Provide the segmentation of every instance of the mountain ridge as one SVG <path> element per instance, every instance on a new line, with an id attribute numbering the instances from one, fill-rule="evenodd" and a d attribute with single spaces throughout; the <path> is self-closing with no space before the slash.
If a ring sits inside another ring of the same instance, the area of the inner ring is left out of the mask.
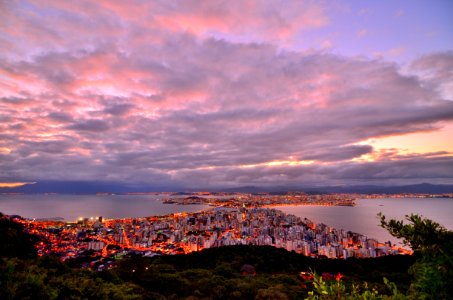
<path id="1" fill-rule="evenodd" d="M 282 193 L 299 191 L 312 194 L 331 193 L 350 193 L 373 194 L 421 193 L 428 194 L 434 194 L 453 193 L 453 185 L 424 183 L 408 185 L 397 185 L 393 186 L 373 185 L 315 186 L 271 186 L 267 187 L 259 186 L 242 186 L 226 188 L 210 188 L 190 189 L 178 186 L 169 186 L 146 184 L 132 184 L 117 182 L 95 182 L 73 181 L 44 181 L 18 187 L 8 188 L 4 187 L 0 188 L 0 193 L 13 193 L 36 194 L 48 193 L 69 194 L 123 193 L 146 192 L 193 192 L 198 191 L 221 192 L 264 193 Z"/>

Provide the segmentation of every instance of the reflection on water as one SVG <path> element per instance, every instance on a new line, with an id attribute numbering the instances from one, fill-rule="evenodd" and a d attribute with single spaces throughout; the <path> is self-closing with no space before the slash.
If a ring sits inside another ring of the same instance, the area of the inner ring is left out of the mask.
<path id="1" fill-rule="evenodd" d="M 0 212 L 7 214 L 17 214 L 29 218 L 46 218 L 61 217 L 68 221 L 72 221 L 82 217 L 102 216 L 108 218 L 144 217 L 155 215 L 162 215 L 180 212 L 194 212 L 210 208 L 206 205 L 176 205 L 162 204 L 160 199 L 164 198 L 164 195 L 107 195 L 103 196 L 91 195 L 0 195 Z"/>
<path id="2" fill-rule="evenodd" d="M 387 219 L 404 219 L 405 215 L 413 213 L 420 214 L 439 223 L 448 229 L 453 230 L 453 218 L 450 217 L 453 212 L 453 199 L 439 198 L 413 198 L 397 199 L 385 198 L 383 199 L 361 199 L 356 201 L 357 205 L 354 207 L 332 206 L 334 207 L 316 206 L 283 206 L 275 208 L 302 218 L 307 218 L 315 222 L 324 223 L 335 228 L 348 230 L 360 233 L 366 235 L 371 238 L 375 238 L 382 242 L 390 240 L 393 243 L 398 243 L 397 239 L 393 238 L 387 231 L 379 226 L 380 222 L 376 215 L 381 212 L 385 215 Z"/>
<path id="3" fill-rule="evenodd" d="M 179 212 L 194 212 L 209 209 L 208 205 L 183 205 L 163 204 L 160 199 L 165 198 L 165 195 L 108 195 L 104 196 L 88 195 L 0 195 L 0 212 L 8 214 L 17 214 L 29 218 L 43 218 L 60 217 L 70 221 L 75 220 L 80 217 L 102 216 L 108 218 L 141 217 L 156 215 L 162 215 Z M 453 199 L 434 198 L 430 199 L 417 198 L 395 199 L 385 198 L 387 199 L 359 199 L 355 207 L 337 206 L 288 206 L 274 207 L 285 212 L 290 213 L 302 218 L 307 218 L 315 222 L 320 222 L 336 228 L 348 230 L 364 234 L 371 238 L 375 238 L 382 242 L 390 240 L 394 243 L 398 241 L 390 236 L 387 231 L 379 227 L 379 221 L 376 214 L 381 212 L 388 218 L 403 219 L 406 214 L 417 213 L 434 220 L 453 231 L 453 219 L 451 215 L 453 211 Z"/>

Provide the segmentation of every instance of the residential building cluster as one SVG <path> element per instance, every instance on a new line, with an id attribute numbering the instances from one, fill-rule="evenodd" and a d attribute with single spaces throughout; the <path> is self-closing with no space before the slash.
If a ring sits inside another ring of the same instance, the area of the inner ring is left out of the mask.
<path id="1" fill-rule="evenodd" d="M 217 207 L 203 212 L 174 214 L 161 217 L 105 220 L 101 218 L 81 219 L 77 222 L 67 223 L 52 221 L 40 222 L 23 220 L 29 231 L 42 237 L 42 241 L 37 246 L 40 255 L 58 254 L 62 260 L 83 256 L 113 258 L 132 252 L 147 256 L 166 254 L 183 254 L 208 248 L 235 245 L 268 245 L 314 257 L 324 256 L 330 258 L 369 257 L 407 253 L 407 250 L 394 248 L 389 243 L 382 244 L 375 240 L 353 232 L 335 229 L 322 224 L 316 224 L 307 219 L 302 219 L 271 208 L 244 208 Z"/>
<path id="2" fill-rule="evenodd" d="M 257 207 L 273 205 L 299 205 L 342 206 L 354 206 L 356 198 L 348 194 L 321 194 L 311 195 L 300 192 L 291 192 L 284 195 L 273 195 L 265 193 L 261 194 L 255 194 L 237 193 L 229 195 L 225 195 L 212 197 L 207 197 L 191 196 L 183 198 L 172 197 L 162 199 L 163 203 L 170 204 L 209 204 L 215 206 L 242 207 L 240 206 L 251 207 Z"/>

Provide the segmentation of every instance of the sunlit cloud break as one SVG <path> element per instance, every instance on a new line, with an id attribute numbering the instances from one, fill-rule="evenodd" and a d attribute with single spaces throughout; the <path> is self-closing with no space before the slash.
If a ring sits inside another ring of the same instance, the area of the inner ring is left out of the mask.
<path id="1" fill-rule="evenodd" d="M 12 188 L 19 187 L 32 184 L 36 184 L 36 182 L 0 182 L 0 188 Z"/>

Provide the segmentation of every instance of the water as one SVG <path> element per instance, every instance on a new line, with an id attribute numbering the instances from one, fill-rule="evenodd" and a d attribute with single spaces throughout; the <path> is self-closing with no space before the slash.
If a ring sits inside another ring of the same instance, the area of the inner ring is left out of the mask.
<path id="1" fill-rule="evenodd" d="M 162 215 L 180 212 L 194 212 L 209 209 L 208 205 L 185 205 L 163 204 L 160 199 L 169 197 L 165 195 L 111 195 L 107 196 L 85 195 L 0 195 L 0 212 L 7 214 L 16 214 L 29 218 L 45 218 L 60 217 L 68 221 L 72 221 L 82 217 L 89 217 L 102 216 L 106 218 L 142 217 L 154 215 Z M 384 199 L 358 199 L 356 207 L 338 206 L 279 206 L 275 208 L 302 218 L 307 218 L 318 223 L 324 223 L 334 228 L 348 230 L 363 234 L 382 242 L 390 240 L 394 243 L 399 243 L 396 239 L 389 235 L 387 231 L 379 226 L 379 221 L 376 215 L 380 211 L 388 218 L 403 219 L 406 214 L 418 213 L 439 223 L 448 229 L 453 230 L 453 199 L 439 198 L 414 198 L 396 199 L 386 198 Z"/>
<path id="2" fill-rule="evenodd" d="M 100 196 L 96 195 L 0 195 L 0 212 L 11 215 L 16 214 L 28 218 L 53 218 L 58 217 L 68 221 L 74 221 L 81 217 L 91 217 L 102 216 L 105 218 L 125 218 L 155 216 L 181 212 L 195 212 L 207 209 L 211 206 L 205 205 L 185 205 L 163 204 L 160 199 L 169 197 L 166 195 L 104 195 Z"/>
<path id="3" fill-rule="evenodd" d="M 389 241 L 400 246 L 402 242 L 393 237 L 384 229 L 379 226 L 380 222 L 377 216 L 379 212 L 383 213 L 387 219 L 394 219 L 403 220 L 405 216 L 414 213 L 422 215 L 439 223 L 448 229 L 453 231 L 453 199 L 443 198 L 384 198 L 382 199 L 360 199 L 356 201 L 357 205 L 353 207 L 341 206 L 278 206 L 274 208 L 281 210 L 286 213 L 290 213 L 302 218 L 307 218 L 316 223 L 323 223 L 335 228 L 348 230 L 366 235 L 370 238 L 374 238 L 381 242 Z"/>

